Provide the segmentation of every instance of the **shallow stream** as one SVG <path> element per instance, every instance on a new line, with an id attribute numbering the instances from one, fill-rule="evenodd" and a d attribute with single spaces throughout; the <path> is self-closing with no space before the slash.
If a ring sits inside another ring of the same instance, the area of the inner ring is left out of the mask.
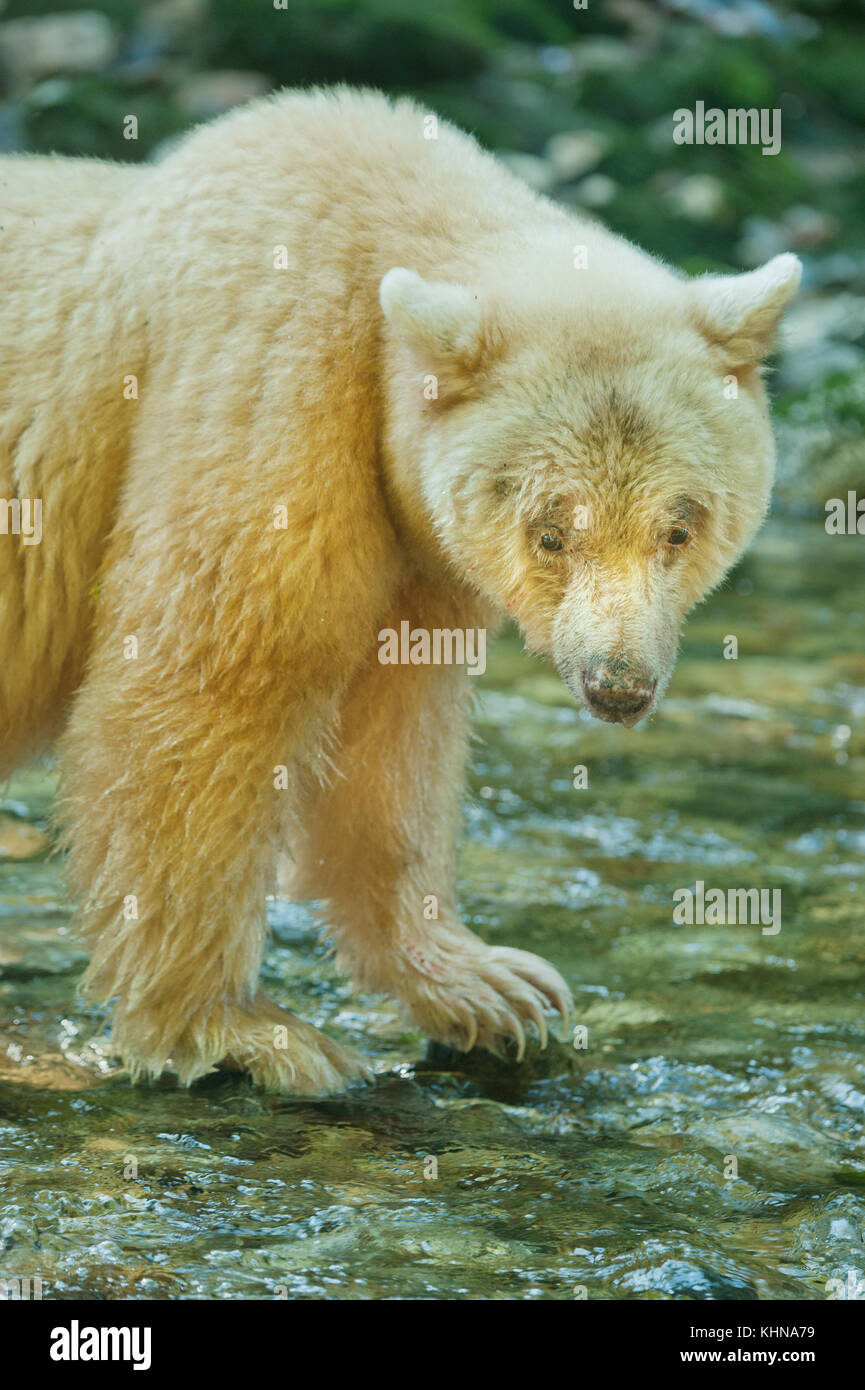
<path id="1" fill-rule="evenodd" d="M 503 638 L 483 679 L 459 885 L 466 919 L 485 938 L 547 955 L 571 982 L 587 1046 L 565 1042 L 516 1069 L 483 1057 L 453 1058 L 405 1029 L 390 1001 L 352 994 L 327 958 L 307 908 L 275 902 L 264 979 L 269 993 L 377 1060 L 376 1081 L 346 1097 L 313 1103 L 264 1095 L 242 1080 L 216 1074 L 186 1093 L 169 1080 L 133 1088 L 106 1058 L 103 1015 L 75 999 L 83 955 L 75 947 L 56 858 L 0 859 L 0 1278 L 41 1277 L 44 1298 L 221 1298 L 826 1299 L 832 1279 L 865 1278 L 865 602 L 861 537 L 827 536 L 818 520 L 773 522 L 724 588 L 689 619 L 678 669 L 659 716 L 637 732 L 599 724 L 578 712 L 554 672 Z M 709 888 L 781 889 L 781 926 L 673 924 L 673 893 L 702 881 Z M 5 788 L 0 850 L 23 853 L 51 802 L 52 773 L 29 769 Z M 738 660 L 723 659 L 727 636 L 738 637 Z M 577 765 L 587 767 L 588 788 L 573 787 Z"/>

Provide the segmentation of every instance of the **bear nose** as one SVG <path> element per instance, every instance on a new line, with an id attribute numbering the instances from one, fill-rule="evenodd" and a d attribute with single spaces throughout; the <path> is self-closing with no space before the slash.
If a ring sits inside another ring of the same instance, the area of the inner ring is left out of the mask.
<path id="1" fill-rule="evenodd" d="M 607 722 L 617 722 L 629 725 L 636 723 L 647 712 L 654 698 L 657 682 L 645 669 L 637 668 L 622 660 L 613 660 L 590 667 L 583 672 L 582 683 L 583 692 L 588 708 L 597 717 Z"/>

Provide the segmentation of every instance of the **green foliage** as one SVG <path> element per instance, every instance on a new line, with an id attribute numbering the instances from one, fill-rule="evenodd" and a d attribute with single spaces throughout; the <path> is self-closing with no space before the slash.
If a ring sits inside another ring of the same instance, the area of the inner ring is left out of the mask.
<path id="1" fill-rule="evenodd" d="M 431 5 L 419 5 L 416 0 L 321 0 L 301 5 L 289 0 L 287 9 L 275 10 L 271 0 L 260 0 L 239 4 L 237 0 L 213 0 L 209 20 L 202 34 L 201 57 L 207 66 L 245 66 L 269 73 L 277 84 L 296 85 L 343 82 L 416 91 L 438 80 L 464 80 L 474 77 L 507 39 L 530 43 L 567 42 L 570 32 L 553 7 L 538 0 L 441 0 Z"/>
<path id="2" fill-rule="evenodd" d="M 777 223 L 794 207 L 818 208 L 826 223 L 819 252 L 859 248 L 865 216 L 865 162 L 861 139 L 865 100 L 865 6 L 828 0 L 802 5 L 762 4 L 777 21 L 762 32 L 733 38 L 719 31 L 712 18 L 731 6 L 704 4 L 704 24 L 669 7 L 636 2 L 627 10 L 598 3 L 578 12 L 568 0 L 440 0 L 432 6 L 406 0 L 291 0 L 280 10 L 270 0 L 210 0 L 195 17 L 195 6 L 170 0 L 142 7 L 131 0 L 105 0 L 102 5 L 120 38 L 119 60 L 106 72 L 45 82 L 15 103 L 6 127 L 21 130 L 27 148 L 140 159 L 192 120 L 177 94 L 185 79 L 200 70 L 245 69 L 264 74 L 276 87 L 347 82 L 412 94 L 492 147 L 544 157 L 550 137 L 569 131 L 592 131 L 604 136 L 604 155 L 589 172 L 606 176 L 609 193 L 596 209 L 612 228 L 688 269 L 741 267 L 741 240 L 751 218 Z M 676 146 L 672 140 L 673 112 L 699 101 L 709 106 L 782 109 L 783 147 L 774 157 L 753 146 Z M 694 175 L 715 181 L 721 191 L 717 204 L 700 216 L 684 206 L 676 188 Z M 3 19 L 81 9 L 80 0 L 10 0 Z M 566 203 L 584 207 L 580 176 L 551 188 Z M 122 141 L 122 116 L 139 115 L 140 141 Z M 793 25 L 793 11 L 811 18 Z M 824 170 L 826 150 L 832 155 L 831 171 Z"/>
<path id="3" fill-rule="evenodd" d="M 161 141 L 182 131 L 188 123 L 186 117 L 158 90 L 130 89 L 130 84 L 93 77 L 84 77 L 45 84 L 22 103 L 22 122 L 30 148 L 40 151 L 132 161 L 142 160 Z M 123 138 L 124 118 L 131 113 L 137 117 L 142 135 L 138 141 Z"/>

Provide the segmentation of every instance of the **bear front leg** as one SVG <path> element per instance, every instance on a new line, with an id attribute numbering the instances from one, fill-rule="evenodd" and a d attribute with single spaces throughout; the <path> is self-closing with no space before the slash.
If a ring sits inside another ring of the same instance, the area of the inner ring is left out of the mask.
<path id="1" fill-rule="evenodd" d="M 306 790 L 302 838 L 294 843 L 290 885 L 293 896 L 325 899 L 328 926 L 342 962 L 358 986 L 391 994 L 403 1003 L 412 1021 L 429 1036 L 466 1051 L 476 1045 L 503 1055 L 509 1040 L 524 1054 L 527 1025 L 534 1025 L 543 1046 L 547 1037 L 545 1009 L 556 1008 L 566 1020 L 570 1007 L 569 989 L 557 970 L 539 957 L 523 950 L 489 946 L 461 924 L 455 904 L 455 846 L 466 757 L 471 679 L 463 666 L 381 665 L 376 653 L 354 681 L 342 710 L 339 746 L 330 753 L 336 770 L 326 787 Z M 450 604 L 437 604 L 419 591 L 396 610 L 388 625 L 398 630 L 400 618 L 413 611 L 413 626 L 432 624 L 444 628 L 471 625 L 472 611 L 457 615 Z"/>
<path id="2" fill-rule="evenodd" d="M 133 1076 L 159 1075 L 168 1065 L 188 1084 L 220 1062 L 247 1071 L 256 1082 L 278 1090 L 319 1094 L 343 1089 L 347 1080 L 364 1070 L 360 1060 L 259 993 L 257 982 L 266 931 L 266 895 L 274 890 L 276 847 L 282 840 L 280 813 L 287 793 L 275 787 L 278 766 L 290 767 L 299 745 L 308 746 L 334 713 L 320 694 L 309 696 L 260 621 L 240 622 L 235 646 L 228 650 L 208 624 L 209 597 L 206 588 L 200 609 L 153 612 L 144 584 L 115 581 L 102 596 L 97 646 L 61 746 L 62 804 L 73 887 L 82 895 L 80 922 L 93 954 L 85 985 L 96 997 L 115 1000 L 112 1043 Z M 137 607 L 130 596 L 144 591 Z"/>

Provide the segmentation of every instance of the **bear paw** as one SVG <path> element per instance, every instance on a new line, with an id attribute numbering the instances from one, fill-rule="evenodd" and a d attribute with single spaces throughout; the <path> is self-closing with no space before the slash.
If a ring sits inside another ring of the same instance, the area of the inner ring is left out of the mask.
<path id="1" fill-rule="evenodd" d="M 401 993 L 413 1022 L 434 1039 L 463 1052 L 479 1046 L 503 1058 L 513 1057 L 507 1043 L 515 1041 L 518 1062 L 525 1056 L 527 1024 L 534 1024 L 542 1049 L 546 1046 L 548 1034 L 545 1010 L 557 1010 L 566 1026 L 573 1006 L 569 988 L 559 973 L 545 960 L 524 950 L 487 946 L 471 937 L 472 949 L 459 956 L 449 954 L 444 961 L 423 948 L 405 950 L 414 967 L 412 981 Z"/>
<path id="2" fill-rule="evenodd" d="M 322 1096 L 342 1092 L 350 1082 L 368 1076 L 370 1068 L 359 1055 L 335 1042 L 320 1031 L 268 1000 L 264 1009 L 258 1000 L 247 1021 L 237 1021 L 235 1036 L 225 1041 L 228 1049 L 219 1064 L 223 1069 L 244 1071 L 257 1084 L 268 1090 L 286 1094 Z"/>
<path id="3" fill-rule="evenodd" d="M 165 1031 L 148 1028 L 140 1013 L 115 1020 L 114 1045 L 133 1076 L 158 1075 L 165 1067 L 174 1071 L 186 1086 L 216 1067 L 247 1073 L 253 1081 L 269 1090 L 287 1094 L 324 1095 L 342 1091 L 350 1081 L 363 1077 L 369 1069 L 364 1060 L 261 994 L 247 1008 L 230 1002 L 195 1016 L 169 1046 L 155 1047 L 151 1039 Z"/>

